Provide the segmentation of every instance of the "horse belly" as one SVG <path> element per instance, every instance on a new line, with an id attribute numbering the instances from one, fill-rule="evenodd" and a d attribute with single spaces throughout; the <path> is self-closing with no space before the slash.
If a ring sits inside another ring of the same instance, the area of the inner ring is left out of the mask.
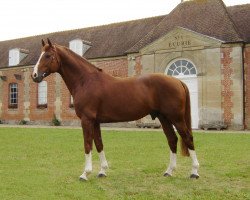
<path id="1" fill-rule="evenodd" d="M 135 100 L 138 98 L 133 98 L 130 96 L 129 98 L 128 96 L 120 99 L 116 99 L 116 102 L 109 103 L 103 104 L 103 108 L 100 110 L 102 110 L 98 115 L 99 121 L 104 123 L 113 122 L 119 122 L 132 121 L 137 120 L 145 116 L 150 113 L 151 109 L 147 102 L 145 98 L 143 98 L 140 100 Z"/>

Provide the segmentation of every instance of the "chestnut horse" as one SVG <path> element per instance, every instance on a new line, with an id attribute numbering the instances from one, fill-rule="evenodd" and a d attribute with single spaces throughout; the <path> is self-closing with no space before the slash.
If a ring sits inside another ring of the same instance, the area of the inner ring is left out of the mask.
<path id="1" fill-rule="evenodd" d="M 101 167 L 98 177 L 105 177 L 108 164 L 104 153 L 100 127 L 100 123 L 121 122 L 137 120 L 149 114 L 151 115 L 152 119 L 159 118 L 170 148 L 170 164 L 163 176 L 171 176 L 176 166 L 177 139 L 173 126 L 174 126 L 180 135 L 182 140 L 181 144 L 183 156 L 191 156 L 192 162 L 191 178 L 199 178 L 198 171 L 199 164 L 195 152 L 191 127 L 190 100 L 189 91 L 186 85 L 178 79 L 172 77 L 159 74 L 142 75 L 137 77 L 121 78 L 116 78 L 109 75 L 66 47 L 54 44 L 53 45 L 48 38 L 48 45 L 42 39 L 42 52 L 38 61 L 34 67 L 32 75 L 32 80 L 38 83 L 52 73 L 58 72 L 66 84 L 74 100 L 74 104 L 76 115 L 80 118 L 83 131 L 85 154 L 85 167 L 83 173 L 80 177 L 81 180 L 88 180 L 87 176 L 92 170 L 92 145 L 94 141 L 100 159 Z"/>

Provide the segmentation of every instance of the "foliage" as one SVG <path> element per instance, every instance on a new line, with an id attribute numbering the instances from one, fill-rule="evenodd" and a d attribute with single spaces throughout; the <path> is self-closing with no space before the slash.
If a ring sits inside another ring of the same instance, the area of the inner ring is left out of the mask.
<path id="1" fill-rule="evenodd" d="M 144 131 L 138 132 L 126 131 L 104 131 L 103 136 L 106 155 L 110 167 L 107 178 L 100 179 L 96 178 L 99 168 L 99 159 L 95 149 L 93 153 L 93 172 L 89 177 L 89 182 L 81 182 L 77 179 L 82 172 L 84 161 L 82 134 L 81 129 L 72 129 L 52 128 L 48 129 L 16 128 L 0 128 L 0 200 L 11 199 L 58 199 L 62 200 L 67 199 L 73 200 L 82 199 L 174 199 L 187 200 L 191 199 L 204 200 L 215 199 L 236 200 L 250 199 L 249 182 L 250 170 L 249 166 L 250 156 L 249 150 L 250 134 L 228 133 L 194 133 L 197 154 L 200 164 L 200 179 L 192 180 L 188 178 L 191 167 L 191 159 L 177 155 L 177 168 L 172 178 L 163 177 L 169 157 L 169 150 L 164 134 L 159 131 Z"/>
<path id="2" fill-rule="evenodd" d="M 55 114 L 54 115 L 52 121 L 52 125 L 56 126 L 60 126 L 61 124 L 61 123 L 57 118 Z"/>
<path id="3" fill-rule="evenodd" d="M 21 120 L 19 123 L 19 125 L 27 125 L 28 123 L 29 122 L 25 120 Z"/>

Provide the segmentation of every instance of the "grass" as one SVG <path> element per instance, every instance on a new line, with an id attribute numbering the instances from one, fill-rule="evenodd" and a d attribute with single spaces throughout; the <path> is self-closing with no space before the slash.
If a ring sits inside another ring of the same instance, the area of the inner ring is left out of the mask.
<path id="1" fill-rule="evenodd" d="M 0 200 L 11 199 L 43 199 L 67 199 L 71 200 L 80 199 L 179 199 L 195 199 L 199 200 L 220 199 L 233 200 L 250 199 L 250 134 L 224 133 L 194 133 L 197 154 L 200 164 L 200 179 L 191 181 L 188 177 L 191 167 L 191 160 L 178 155 L 177 160 L 177 169 L 172 178 L 162 177 L 169 159 L 169 149 L 164 135 L 160 132 L 103 131 L 103 137 L 106 155 L 110 166 L 107 178 L 100 179 L 96 178 L 99 168 L 99 160 L 96 151 L 93 152 L 93 173 L 89 177 L 89 182 L 80 182 L 78 178 L 84 165 L 83 142 L 81 130 L 75 129 L 51 129 L 13 128 L 0 128 Z"/>

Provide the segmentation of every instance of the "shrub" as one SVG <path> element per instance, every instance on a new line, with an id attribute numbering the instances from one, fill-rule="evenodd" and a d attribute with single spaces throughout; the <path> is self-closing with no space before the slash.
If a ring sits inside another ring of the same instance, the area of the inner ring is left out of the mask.
<path id="1" fill-rule="evenodd" d="M 24 120 L 21 120 L 19 123 L 19 125 L 27 125 L 28 121 Z"/>
<path id="2" fill-rule="evenodd" d="M 52 125 L 56 126 L 60 126 L 61 124 L 61 123 L 57 118 L 55 114 L 54 115 L 54 116 L 52 120 Z"/>

